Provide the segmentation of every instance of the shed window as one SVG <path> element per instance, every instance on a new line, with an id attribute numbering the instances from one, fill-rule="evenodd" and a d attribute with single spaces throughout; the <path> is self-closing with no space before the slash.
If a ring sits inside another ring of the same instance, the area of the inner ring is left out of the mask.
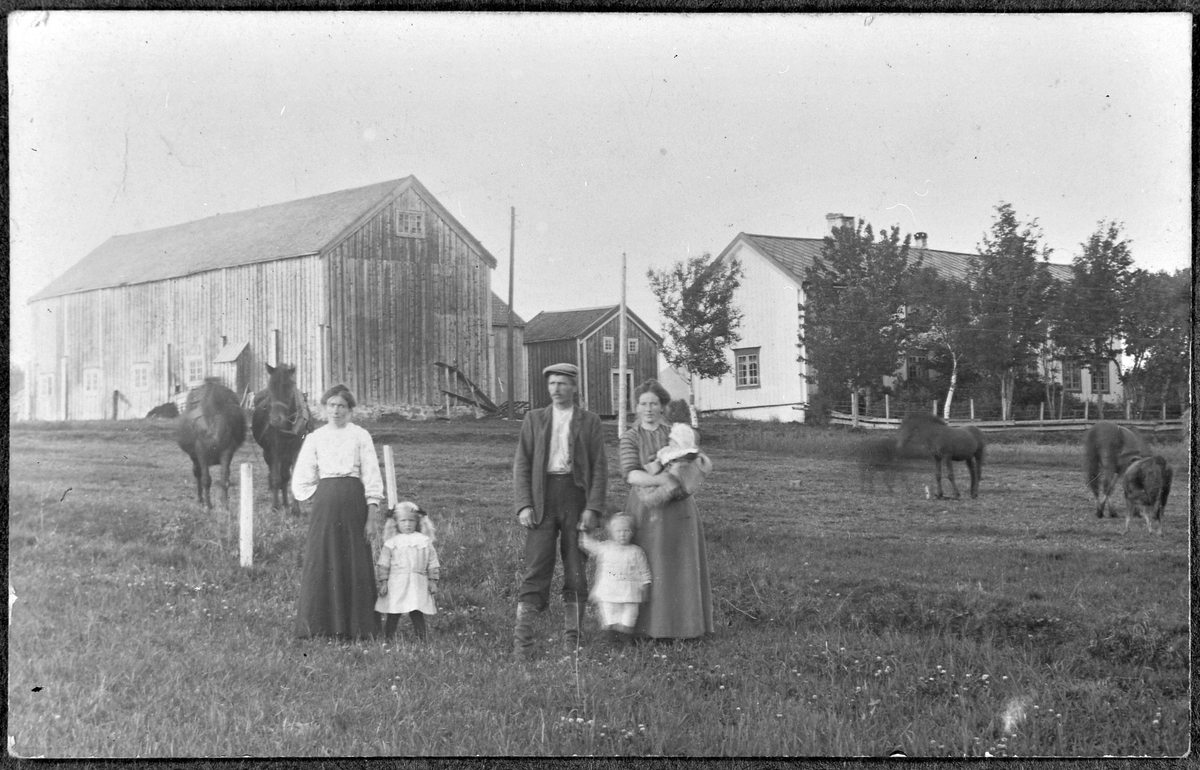
<path id="1" fill-rule="evenodd" d="M 88 368 L 83 370 L 83 391 L 88 394 L 94 394 L 100 391 L 100 379 L 101 370 L 98 368 Z"/>
<path id="2" fill-rule="evenodd" d="M 759 347 L 752 348 L 736 349 L 735 353 L 736 369 L 736 388 L 757 388 L 761 386 L 759 374 Z"/>
<path id="3" fill-rule="evenodd" d="M 397 210 L 394 219 L 395 234 L 399 237 L 416 238 L 423 238 L 425 234 L 425 222 L 424 211 Z"/>
<path id="4" fill-rule="evenodd" d="M 138 391 L 144 391 L 149 389 L 150 381 L 150 363 L 133 363 L 132 374 L 133 390 Z"/>
<path id="5" fill-rule="evenodd" d="M 603 336 L 602 342 L 603 352 L 608 353 L 612 353 L 615 349 L 615 344 L 614 337 L 610 336 Z"/>
<path id="6" fill-rule="evenodd" d="M 186 381 L 189 386 L 196 386 L 202 383 L 205 375 L 204 364 L 204 360 L 202 356 L 188 356 L 185 360 L 185 369 Z"/>
<path id="7" fill-rule="evenodd" d="M 638 353 L 639 347 L 639 340 L 636 338 L 631 338 L 627 340 L 627 352 L 630 354 L 634 354 Z"/>

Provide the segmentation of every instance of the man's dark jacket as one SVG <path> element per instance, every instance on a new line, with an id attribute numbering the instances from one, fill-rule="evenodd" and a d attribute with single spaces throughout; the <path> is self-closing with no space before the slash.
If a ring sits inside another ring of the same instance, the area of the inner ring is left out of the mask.
<path id="1" fill-rule="evenodd" d="M 533 507 L 535 526 L 543 520 L 546 470 L 550 448 L 554 405 L 542 409 L 532 410 L 525 415 L 513 467 L 515 513 L 526 507 Z M 571 419 L 569 436 L 572 473 L 575 483 L 584 490 L 587 498 L 586 509 L 595 511 L 600 515 L 604 515 L 607 486 L 607 459 L 604 447 L 601 422 L 598 416 L 575 405 Z"/>

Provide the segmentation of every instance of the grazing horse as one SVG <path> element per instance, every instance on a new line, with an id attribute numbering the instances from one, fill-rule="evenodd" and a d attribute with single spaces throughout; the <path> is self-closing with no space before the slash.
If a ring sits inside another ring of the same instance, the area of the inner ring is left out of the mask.
<path id="1" fill-rule="evenodd" d="M 1124 532 L 1128 532 L 1130 522 L 1135 515 L 1140 515 L 1145 519 L 1149 532 L 1154 533 L 1153 522 L 1158 521 L 1158 536 L 1162 536 L 1162 514 L 1169 495 L 1173 474 L 1171 466 L 1161 456 L 1156 455 L 1149 457 L 1135 459 L 1123 473 L 1123 486 L 1127 507 L 1126 520 Z"/>
<path id="2" fill-rule="evenodd" d="M 970 475 L 970 498 L 977 498 L 984 456 L 985 442 L 982 432 L 974 426 L 959 428 L 951 426 L 938 417 L 928 414 L 909 415 L 902 421 L 896 445 L 898 452 L 912 444 L 931 454 L 935 464 L 936 498 L 944 498 L 941 481 L 943 460 L 945 462 L 946 474 L 956 499 L 961 497 L 954 478 L 953 461 L 965 461 Z"/>
<path id="3" fill-rule="evenodd" d="M 200 385 L 188 393 L 184 410 L 177 422 L 177 444 L 191 457 L 199 501 L 211 509 L 212 505 L 210 490 L 212 479 L 208 468 L 213 465 L 221 465 L 222 471 L 221 487 L 223 504 L 228 510 L 229 504 L 228 491 L 232 458 L 245 439 L 245 418 L 236 394 L 214 377 L 209 377 Z"/>
<path id="4" fill-rule="evenodd" d="M 1096 501 L 1095 516 L 1101 519 L 1108 512 L 1110 516 L 1117 516 L 1110 501 L 1118 479 L 1136 458 L 1150 455 L 1142 437 L 1135 431 L 1107 421 L 1098 421 L 1087 430 L 1083 439 L 1084 461 L 1087 484 Z"/>
<path id="5" fill-rule="evenodd" d="M 264 457 L 269 469 L 269 485 L 272 495 L 272 509 L 289 508 L 288 494 L 293 467 L 309 428 L 311 417 L 305 398 L 295 385 L 295 365 L 281 365 L 273 368 L 269 363 L 266 367 L 269 375 L 268 387 L 254 395 L 251 427 L 254 438 L 262 448 Z M 293 513 L 299 513 L 298 504 L 293 500 L 290 507 Z"/>

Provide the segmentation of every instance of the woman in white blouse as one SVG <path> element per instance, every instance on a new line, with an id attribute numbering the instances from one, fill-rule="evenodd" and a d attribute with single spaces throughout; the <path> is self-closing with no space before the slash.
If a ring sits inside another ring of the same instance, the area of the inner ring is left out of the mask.
<path id="1" fill-rule="evenodd" d="M 296 632 L 301 637 L 322 635 L 348 639 L 371 637 L 379 633 L 379 620 L 375 610 L 376 593 L 373 561 L 369 538 L 378 528 L 378 506 L 385 493 L 371 434 L 349 421 L 356 401 L 349 389 L 339 383 L 322 396 L 328 423 L 306 437 L 292 474 L 292 492 L 296 500 L 314 500 L 302 574 Z"/>

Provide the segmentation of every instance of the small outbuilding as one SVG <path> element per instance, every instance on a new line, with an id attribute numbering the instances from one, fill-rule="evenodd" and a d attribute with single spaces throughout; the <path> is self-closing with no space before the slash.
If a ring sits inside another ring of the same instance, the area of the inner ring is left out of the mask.
<path id="1" fill-rule="evenodd" d="M 542 384 L 542 370 L 553 363 L 573 363 L 580 368 L 580 401 L 585 408 L 605 417 L 615 417 L 619 412 L 618 400 L 620 376 L 618 340 L 620 321 L 620 305 L 585 309 L 540 313 L 526 323 L 524 339 L 528 364 L 529 399 L 531 409 L 550 405 L 549 393 Z M 633 388 L 642 381 L 657 376 L 659 351 L 663 338 L 631 310 L 626 307 L 626 411 L 631 412 Z"/>
<path id="2" fill-rule="evenodd" d="M 508 402 L 511 396 L 515 402 L 528 401 L 528 391 L 526 379 L 526 361 L 524 341 L 526 322 L 513 311 L 512 315 L 513 337 L 513 382 L 510 390 L 508 382 L 508 343 L 509 307 L 499 296 L 492 294 L 492 324 L 491 328 L 493 359 L 492 390 L 492 400 L 499 406 Z"/>

